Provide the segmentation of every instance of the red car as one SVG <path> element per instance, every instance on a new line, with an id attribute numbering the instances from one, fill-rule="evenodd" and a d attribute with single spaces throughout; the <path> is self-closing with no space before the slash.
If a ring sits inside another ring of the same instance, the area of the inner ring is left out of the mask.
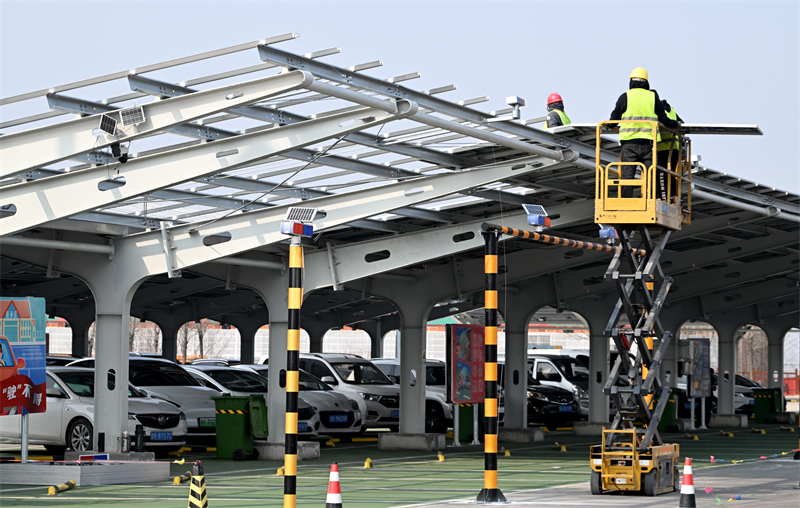
<path id="1" fill-rule="evenodd" d="M 25 368 L 25 360 L 21 358 L 18 361 L 14 356 L 13 352 L 6 337 L 0 335 L 0 384 L 5 385 L 7 380 L 15 376 L 19 375 L 19 369 Z"/>

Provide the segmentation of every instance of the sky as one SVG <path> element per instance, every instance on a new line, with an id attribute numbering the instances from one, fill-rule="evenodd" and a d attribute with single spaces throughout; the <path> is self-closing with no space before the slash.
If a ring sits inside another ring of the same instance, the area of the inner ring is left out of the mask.
<path id="1" fill-rule="evenodd" d="M 344 67 L 381 59 L 385 66 L 365 72 L 380 79 L 418 71 L 423 77 L 402 83 L 418 91 L 453 84 L 459 88 L 441 95 L 452 102 L 487 95 L 492 100 L 475 106 L 486 111 L 503 109 L 507 95 L 525 98 L 524 119 L 545 115 L 547 95 L 560 92 L 573 122 L 595 122 L 607 119 L 619 95 L 626 90 L 631 69 L 641 66 L 648 70 L 652 87 L 675 108 L 686 123 L 758 124 L 765 136 L 693 136 L 693 152 L 701 155 L 704 166 L 771 187 L 800 194 L 800 2 L 602 2 L 483 2 L 394 2 L 374 0 L 366 2 L 200 2 L 114 2 L 49 2 L 0 0 L 0 96 L 4 97 L 287 33 L 300 33 L 300 37 L 275 47 L 300 54 L 338 46 L 342 51 L 323 60 Z M 40 98 L 0 109 L 0 120 L 46 111 L 46 99 Z M 230 57 L 226 70 L 260 63 L 255 49 Z M 219 71 L 194 64 L 174 73 L 176 81 Z"/>

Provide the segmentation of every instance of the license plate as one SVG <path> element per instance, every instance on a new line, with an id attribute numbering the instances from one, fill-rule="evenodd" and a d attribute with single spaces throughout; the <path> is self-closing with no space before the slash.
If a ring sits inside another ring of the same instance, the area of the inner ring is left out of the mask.
<path id="1" fill-rule="evenodd" d="M 160 432 L 162 431 L 157 432 L 153 431 L 150 436 L 152 441 L 172 441 L 173 432 Z"/>
<path id="2" fill-rule="evenodd" d="M 298 432 L 306 432 L 308 429 L 307 423 L 305 422 L 298 422 Z"/>
<path id="3" fill-rule="evenodd" d="M 559 408 L 559 412 L 572 412 L 572 406 L 570 405 L 560 405 Z"/>
<path id="4" fill-rule="evenodd" d="M 691 409 L 691 403 L 686 403 L 685 406 L 686 409 Z"/>
<path id="5" fill-rule="evenodd" d="M 399 418 L 399 410 L 392 410 L 392 418 Z"/>
<path id="6" fill-rule="evenodd" d="M 348 419 L 347 415 L 329 415 L 329 423 L 347 423 Z"/>
<path id="7" fill-rule="evenodd" d="M 198 426 L 201 427 L 215 427 L 216 425 L 216 418 L 206 418 L 200 417 L 202 418 L 198 418 Z"/>
<path id="8" fill-rule="evenodd" d="M 616 481 L 617 484 L 625 484 L 627 483 L 627 479 L 625 478 L 617 478 Z"/>

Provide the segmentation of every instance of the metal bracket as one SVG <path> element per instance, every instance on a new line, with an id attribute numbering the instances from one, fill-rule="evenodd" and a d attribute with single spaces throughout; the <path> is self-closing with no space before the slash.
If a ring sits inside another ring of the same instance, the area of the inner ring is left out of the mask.
<path id="1" fill-rule="evenodd" d="M 160 226 L 162 237 L 162 246 L 166 259 L 168 275 L 169 278 L 176 278 L 181 277 L 181 271 L 175 268 L 174 258 L 176 247 L 172 247 L 171 238 L 166 228 L 166 224 L 163 220 L 160 224 Z"/>
<path id="2" fill-rule="evenodd" d="M 457 292 L 457 297 L 459 300 L 463 300 L 463 295 L 459 271 L 458 261 L 456 257 L 452 257 L 452 263 L 454 274 L 455 283 Z"/>
<path id="3" fill-rule="evenodd" d="M 46 276 L 48 278 L 56 278 L 60 277 L 61 273 L 55 269 L 56 263 L 57 265 L 59 255 L 59 251 L 55 249 L 50 249 L 49 252 L 48 262 Z M 53 231 L 53 240 L 58 241 L 60 238 L 60 233 L 57 231 Z"/>
<path id="4" fill-rule="evenodd" d="M 335 256 L 331 242 L 326 242 L 326 246 L 327 250 L 329 267 L 331 272 L 332 286 L 334 291 L 339 291 L 343 289 L 342 285 L 338 282 L 338 278 L 336 266 L 339 263 L 335 261 Z"/>
<path id="5" fill-rule="evenodd" d="M 232 282 L 234 276 L 236 267 L 233 265 L 229 265 L 227 270 L 225 286 L 225 290 L 234 290 L 238 287 Z"/>

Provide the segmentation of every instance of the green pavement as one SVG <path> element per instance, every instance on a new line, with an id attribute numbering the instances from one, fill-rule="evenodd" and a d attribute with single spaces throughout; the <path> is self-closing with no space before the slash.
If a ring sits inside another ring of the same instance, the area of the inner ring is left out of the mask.
<path id="1" fill-rule="evenodd" d="M 446 500 L 475 498 L 483 483 L 483 449 L 478 446 L 447 447 L 444 451 L 445 462 L 439 462 L 436 452 L 380 452 L 375 443 L 339 443 L 333 448 L 321 443 L 321 460 L 300 462 L 298 469 L 298 507 L 324 507 L 331 461 L 339 464 L 341 488 L 344 505 L 395 507 Z M 581 483 L 589 480 L 588 446 L 599 441 L 594 438 L 574 436 L 568 431 L 556 431 L 546 434 L 544 443 L 503 445 L 511 454 L 498 457 L 498 484 L 507 497 L 519 491 Z M 210 507 L 282 507 L 283 478 L 275 474 L 282 463 L 278 461 L 247 461 L 217 460 L 214 453 L 187 452 L 184 465 L 171 464 L 171 474 L 177 475 L 191 469 L 190 461 L 201 460 L 204 467 Z M 189 489 L 186 484 L 175 486 L 167 479 L 163 482 L 114 486 L 85 486 L 54 496 L 47 496 L 47 488 L 0 484 L 0 505 L 4 507 L 69 506 L 102 506 L 150 508 L 186 507 Z M 664 434 L 665 441 L 681 444 L 681 457 L 692 456 L 694 468 L 716 467 L 709 461 L 712 454 L 720 464 L 729 464 L 733 461 L 757 461 L 791 457 L 798 446 L 799 433 L 779 430 L 780 425 L 762 425 L 767 434 L 756 434 L 747 429 L 726 429 L 734 434 L 732 438 L 720 435 L 718 430 L 695 431 L 700 440 L 687 439 L 683 434 Z M 373 469 L 362 469 L 366 458 L 372 458 Z M 4 450 L 2 456 L 19 455 L 18 450 Z M 564 453 L 554 448 L 556 442 L 567 447 Z M 32 450 L 31 455 L 45 453 Z"/>

